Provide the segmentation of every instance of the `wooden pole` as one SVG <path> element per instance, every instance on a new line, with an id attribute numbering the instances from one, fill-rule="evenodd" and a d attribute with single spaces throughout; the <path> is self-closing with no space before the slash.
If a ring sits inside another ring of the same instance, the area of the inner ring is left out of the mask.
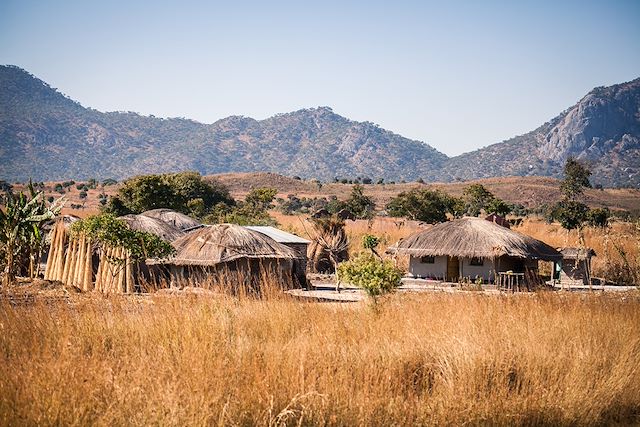
<path id="1" fill-rule="evenodd" d="M 107 292 L 110 285 L 111 276 L 110 272 L 111 266 L 109 259 L 112 249 L 109 245 L 104 249 L 103 260 L 104 265 L 102 273 L 102 285 L 101 292 Z"/>

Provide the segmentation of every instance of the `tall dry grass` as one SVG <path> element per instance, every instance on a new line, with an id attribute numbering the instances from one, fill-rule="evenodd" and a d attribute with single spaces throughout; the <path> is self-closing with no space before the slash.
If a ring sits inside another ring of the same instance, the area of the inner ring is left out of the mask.
<path id="1" fill-rule="evenodd" d="M 349 220 L 345 222 L 345 229 L 350 241 L 350 252 L 361 250 L 361 239 L 366 234 L 373 234 L 380 238 L 380 246 L 385 247 L 389 246 L 410 235 L 425 228 L 418 221 L 405 220 L 400 218 L 382 217 L 375 217 L 371 220 L 357 220 L 353 221 Z M 308 216 L 304 215 L 287 215 L 277 212 L 271 212 L 272 215 L 282 229 L 289 231 L 309 239 L 314 238 L 312 228 L 307 220 Z"/>
<path id="2" fill-rule="evenodd" d="M 636 280 L 640 278 L 640 224 L 616 221 L 606 228 L 594 227 L 587 227 L 582 230 L 585 245 L 595 250 L 597 256 L 592 259 L 592 269 L 594 277 L 601 277 L 608 280 L 625 282 L 632 285 L 633 272 L 636 272 Z M 580 246 L 580 238 L 578 230 L 567 231 L 558 224 L 548 224 L 540 219 L 531 218 L 526 220 L 515 230 L 543 241 L 555 247 L 575 247 Z M 623 258 L 621 251 L 625 254 Z"/>
<path id="3" fill-rule="evenodd" d="M 640 422 L 640 298 L 636 293 L 624 296 L 555 294 L 495 296 L 462 294 L 394 295 L 375 310 L 365 304 L 345 305 L 302 303 L 282 298 L 270 299 L 182 297 L 78 297 L 70 302 L 41 302 L 26 306 L 0 305 L 0 424 L 7 425 L 425 425 L 586 425 Z"/>

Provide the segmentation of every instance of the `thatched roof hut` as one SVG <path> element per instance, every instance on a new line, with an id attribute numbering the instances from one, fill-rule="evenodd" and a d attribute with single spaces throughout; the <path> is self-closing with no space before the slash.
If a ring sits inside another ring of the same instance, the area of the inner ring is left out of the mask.
<path id="1" fill-rule="evenodd" d="M 444 255 L 469 258 L 494 258 L 504 256 L 526 259 L 553 261 L 562 259 L 562 255 L 557 250 L 543 242 L 532 237 L 522 234 L 481 218 L 467 217 L 439 224 L 401 240 L 396 247 L 389 248 L 391 252 L 421 257 L 426 256 L 439 256 Z"/>
<path id="2" fill-rule="evenodd" d="M 162 209 L 157 209 L 146 211 L 141 214 L 147 217 L 158 219 L 184 231 L 197 228 L 202 226 L 202 224 L 196 220 L 182 213 L 170 209 L 160 208 Z"/>
<path id="3" fill-rule="evenodd" d="M 537 281 L 538 261 L 560 261 L 563 257 L 557 250 L 543 242 L 481 218 L 468 217 L 439 224 L 401 240 L 396 246 L 389 248 L 389 252 L 405 255 L 409 255 L 409 273 L 415 277 L 436 279 L 456 282 L 461 279 L 488 282 L 495 282 L 503 273 L 517 276 L 518 280 Z"/>
<path id="4" fill-rule="evenodd" d="M 127 223 L 128 227 L 133 230 L 147 232 L 158 236 L 167 242 L 171 242 L 183 236 L 184 232 L 178 228 L 172 225 L 158 219 L 142 215 L 135 215 L 131 214 L 117 218 Z"/>
<path id="5" fill-rule="evenodd" d="M 282 288 L 289 288 L 301 284 L 295 273 L 295 262 L 301 260 L 301 255 L 291 248 L 282 244 L 259 232 L 235 224 L 219 224 L 201 228 L 183 236 L 172 243 L 176 251 L 175 255 L 167 259 L 146 261 L 151 265 L 156 265 L 158 269 L 168 275 L 165 280 L 171 282 L 172 286 L 182 286 L 183 284 L 208 286 L 213 283 L 226 287 L 234 292 L 243 287 L 256 290 L 261 288 L 263 280 L 271 280 Z"/>
<path id="6" fill-rule="evenodd" d="M 300 258 L 299 253 L 263 234 L 235 224 L 220 224 L 207 226 L 188 234 L 173 242 L 176 252 L 175 256 L 161 263 L 176 265 L 209 266 L 234 261 L 238 259 L 287 259 L 291 260 Z"/>

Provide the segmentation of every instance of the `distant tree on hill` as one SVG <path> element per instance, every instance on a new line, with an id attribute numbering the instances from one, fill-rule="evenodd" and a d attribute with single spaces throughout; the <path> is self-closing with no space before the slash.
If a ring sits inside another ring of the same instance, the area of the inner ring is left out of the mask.
<path id="1" fill-rule="evenodd" d="M 390 201 L 386 206 L 387 213 L 392 216 L 399 217 L 405 217 L 414 220 L 430 223 L 437 223 L 447 221 L 447 213 L 452 213 L 455 217 L 456 207 L 461 204 L 458 200 L 438 190 L 420 189 L 414 189 L 409 191 L 401 193 Z"/>
<path id="2" fill-rule="evenodd" d="M 465 203 L 465 208 L 466 214 L 473 216 L 478 216 L 483 211 L 486 213 L 496 213 L 500 215 L 506 215 L 511 212 L 511 206 L 501 199 L 497 197 L 482 185 L 480 184 L 472 184 L 463 189 L 463 199 Z"/>
<path id="3" fill-rule="evenodd" d="M 350 198 L 346 200 L 346 207 L 357 219 L 368 219 L 373 217 L 375 207 L 375 203 L 371 197 L 364 195 L 364 186 L 357 184 L 352 187 Z"/>
<path id="4" fill-rule="evenodd" d="M 205 218 L 205 222 L 213 223 L 220 222 L 232 223 L 242 225 L 276 225 L 276 221 L 269 215 L 268 210 L 272 208 L 272 203 L 277 193 L 276 189 L 267 187 L 254 189 L 246 196 L 244 201 L 236 203 L 235 207 L 223 204 L 219 204 L 214 212 Z"/>
<path id="5" fill-rule="evenodd" d="M 577 229 L 582 230 L 584 224 L 588 217 L 589 209 L 581 200 L 584 192 L 584 188 L 591 188 L 589 177 L 591 173 L 588 168 L 570 156 L 566 161 L 564 169 L 565 174 L 560 186 L 561 191 L 563 194 L 563 199 L 554 206 L 552 210 L 552 216 L 556 220 L 567 230 Z M 582 240 L 582 232 L 580 234 Z"/>
<path id="6" fill-rule="evenodd" d="M 125 181 L 118 191 L 117 195 L 110 198 L 104 210 L 117 216 L 132 213 L 141 213 L 148 210 L 159 208 L 169 208 L 187 214 L 191 214 L 195 216 L 201 216 L 207 214 L 217 205 L 221 203 L 232 207 L 236 203 L 229 193 L 228 189 L 218 182 L 208 182 L 202 179 L 199 173 L 193 172 L 185 172 L 172 174 L 138 176 Z M 192 202 L 200 199 L 202 203 Z"/>
<path id="7" fill-rule="evenodd" d="M 565 163 L 564 172 L 564 178 L 561 184 L 561 190 L 565 197 L 570 200 L 574 200 L 583 194 L 583 188 L 592 188 L 589 179 L 591 175 L 590 170 L 584 165 L 572 157 L 569 157 Z"/>

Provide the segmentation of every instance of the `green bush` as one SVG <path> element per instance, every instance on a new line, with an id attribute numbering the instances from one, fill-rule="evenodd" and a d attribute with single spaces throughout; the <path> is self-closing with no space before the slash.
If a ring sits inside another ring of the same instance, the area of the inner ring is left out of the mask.
<path id="1" fill-rule="evenodd" d="M 359 254 L 354 258 L 348 261 L 341 263 L 338 267 L 338 275 L 341 280 L 348 282 L 363 289 L 370 297 L 376 297 L 383 294 L 392 292 L 399 286 L 402 275 L 400 270 L 395 267 L 391 261 L 387 260 L 380 260 L 370 253 L 363 252 Z"/>

